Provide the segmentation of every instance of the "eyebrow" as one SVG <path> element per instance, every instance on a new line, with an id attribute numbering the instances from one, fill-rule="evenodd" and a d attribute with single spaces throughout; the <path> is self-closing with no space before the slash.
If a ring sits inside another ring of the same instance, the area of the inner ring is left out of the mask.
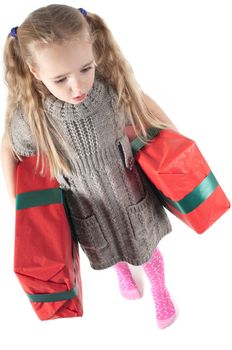
<path id="1" fill-rule="evenodd" d="M 66 73 L 55 77 L 49 78 L 49 79 L 53 80 L 61 78 L 69 74 L 70 73 Z M 94 62 L 94 60 L 91 60 L 90 62 L 81 67 L 81 69 L 83 69 L 88 66 Z"/>

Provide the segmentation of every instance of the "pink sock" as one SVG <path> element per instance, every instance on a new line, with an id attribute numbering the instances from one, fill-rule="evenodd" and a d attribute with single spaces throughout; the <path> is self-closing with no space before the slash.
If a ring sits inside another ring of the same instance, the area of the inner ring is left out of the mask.
<path id="1" fill-rule="evenodd" d="M 157 248 L 150 260 L 146 263 L 142 265 L 150 281 L 151 285 L 151 290 L 156 309 L 156 314 L 158 326 L 161 328 L 164 328 L 170 325 L 175 319 L 175 315 L 176 315 L 174 306 L 171 299 L 168 291 L 165 285 L 164 266 L 163 258 L 159 250 Z"/>
<path id="2" fill-rule="evenodd" d="M 114 269 L 116 270 L 118 276 L 119 288 L 122 296 L 127 299 L 136 299 L 141 298 L 141 295 L 133 279 L 131 272 L 130 272 L 128 264 L 124 262 L 120 262 L 114 265 Z"/>

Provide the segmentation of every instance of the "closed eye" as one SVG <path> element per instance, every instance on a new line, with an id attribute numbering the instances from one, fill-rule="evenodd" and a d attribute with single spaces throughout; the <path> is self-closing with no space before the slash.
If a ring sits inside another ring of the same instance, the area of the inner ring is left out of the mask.
<path id="1" fill-rule="evenodd" d="M 67 78 L 68 77 L 63 77 L 65 78 L 61 78 L 60 80 L 55 81 L 55 83 L 60 83 L 64 82 Z M 81 71 L 82 73 L 86 73 L 91 69 L 94 67 L 88 67 L 86 68 Z"/>
<path id="2" fill-rule="evenodd" d="M 61 83 L 65 81 L 66 79 L 66 77 L 62 78 L 59 80 L 54 82 L 57 83 Z"/>
<path id="3" fill-rule="evenodd" d="M 92 69 L 92 67 L 88 67 L 84 69 L 80 72 L 82 72 L 85 73 L 91 69 Z"/>

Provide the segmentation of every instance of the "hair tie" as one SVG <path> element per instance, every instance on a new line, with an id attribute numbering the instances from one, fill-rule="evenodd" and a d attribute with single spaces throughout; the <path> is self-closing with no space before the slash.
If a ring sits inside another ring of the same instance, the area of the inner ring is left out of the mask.
<path id="1" fill-rule="evenodd" d="M 79 11 L 85 16 L 87 16 L 87 11 L 86 10 L 82 8 L 78 8 Z"/>
<path id="2" fill-rule="evenodd" d="M 13 37 L 17 37 L 17 32 L 18 26 L 14 27 L 13 27 L 10 32 L 10 35 Z M 82 8 L 78 8 L 79 11 L 85 16 L 87 16 L 87 12 L 86 10 Z"/>
<path id="3" fill-rule="evenodd" d="M 12 37 L 16 37 L 17 35 L 17 31 L 18 27 L 16 26 L 17 27 L 13 27 L 10 32 L 10 34 Z"/>

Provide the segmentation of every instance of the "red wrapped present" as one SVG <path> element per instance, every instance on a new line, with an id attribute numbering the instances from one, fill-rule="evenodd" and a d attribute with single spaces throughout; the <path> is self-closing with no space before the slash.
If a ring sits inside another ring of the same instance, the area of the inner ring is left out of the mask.
<path id="1" fill-rule="evenodd" d="M 150 136 L 148 143 L 143 143 L 138 137 L 131 142 L 132 150 L 136 160 L 150 181 L 154 184 L 166 207 L 175 215 L 182 220 L 198 233 L 202 233 L 208 228 L 229 209 L 230 203 L 226 196 L 194 141 L 174 131 L 167 129 L 162 130 L 149 127 L 148 131 Z"/>
<path id="2" fill-rule="evenodd" d="M 18 163 L 16 175 L 16 210 L 15 233 L 14 262 L 14 271 L 23 289 L 27 295 L 39 319 L 44 320 L 68 317 L 77 317 L 83 315 L 82 292 L 78 246 L 74 239 L 68 209 L 63 192 L 55 178 L 51 179 L 48 166 L 44 177 L 40 176 L 39 171 L 35 173 L 36 156 L 24 157 L 22 162 Z"/>

